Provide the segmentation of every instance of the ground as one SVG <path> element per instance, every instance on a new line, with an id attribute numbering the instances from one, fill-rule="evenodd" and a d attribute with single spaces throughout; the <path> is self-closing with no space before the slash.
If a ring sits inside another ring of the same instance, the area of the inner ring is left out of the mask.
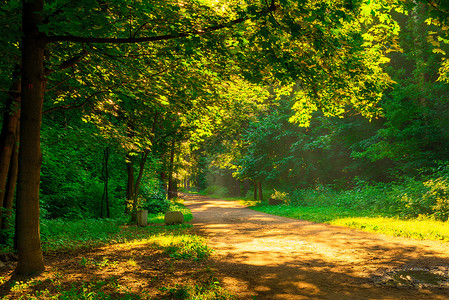
<path id="1" fill-rule="evenodd" d="M 224 286 L 243 299 L 315 299 L 449 299 L 449 246 L 447 242 L 423 241 L 380 235 L 347 228 L 327 225 L 269 215 L 248 209 L 234 201 L 228 201 L 187 194 L 185 203 L 192 211 L 197 232 L 209 238 L 209 245 L 216 250 L 213 260 Z"/>
<path id="2" fill-rule="evenodd" d="M 89 299 L 89 292 L 105 292 L 117 299 L 136 299 L 129 296 L 138 294 L 153 299 L 182 299 L 189 293 L 182 288 L 189 284 L 197 289 L 209 290 L 227 300 L 232 293 L 239 299 L 449 299 L 449 243 L 434 241 L 423 241 L 380 235 L 347 228 L 314 223 L 269 215 L 251 210 L 233 201 L 228 201 L 196 195 L 184 195 L 186 204 L 194 215 L 192 230 L 208 239 L 208 245 L 215 250 L 209 259 L 200 262 L 189 260 L 174 260 L 162 251 L 141 242 L 111 245 L 87 251 L 45 254 L 46 271 L 32 279 L 13 276 L 14 261 L 0 266 L 0 295 L 15 299 L 32 290 L 40 290 L 40 299 L 49 299 L 53 293 L 65 294 L 69 300 L 71 293 L 84 293 L 84 299 Z M 28 282 L 28 286 L 10 286 L 17 280 Z"/>

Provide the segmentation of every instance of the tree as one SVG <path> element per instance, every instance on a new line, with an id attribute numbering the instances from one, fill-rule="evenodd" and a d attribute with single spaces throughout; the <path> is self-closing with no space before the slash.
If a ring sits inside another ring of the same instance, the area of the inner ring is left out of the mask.
<path id="1" fill-rule="evenodd" d="M 380 92 L 388 81 L 379 66 L 385 45 L 388 41 L 380 39 L 367 44 L 350 21 L 361 9 L 345 1 L 296 3 L 285 1 L 258 4 L 234 2 L 228 4 L 204 5 L 206 3 L 192 1 L 181 8 L 179 3 L 158 2 L 154 4 L 134 2 L 138 9 L 133 9 L 131 15 L 121 1 L 93 2 L 50 1 L 44 6 L 44 0 L 23 1 L 22 24 L 22 118 L 20 131 L 23 135 L 19 157 L 19 181 L 17 202 L 19 263 L 17 271 L 25 273 L 42 270 L 43 265 L 39 239 L 39 192 L 40 148 L 39 141 L 43 99 L 46 80 L 44 70 L 45 48 L 52 43 L 82 43 L 95 46 L 101 43 L 114 44 L 132 44 L 148 42 L 158 42 L 169 47 L 177 47 L 169 41 L 182 39 L 186 52 L 194 52 L 201 47 L 210 51 L 210 45 L 219 45 L 224 54 L 235 53 L 243 73 L 254 79 L 300 80 L 304 90 L 298 110 L 313 110 L 315 106 L 308 102 L 316 95 L 322 107 L 337 107 L 327 109 L 331 113 L 338 113 L 344 104 L 351 103 L 368 116 L 372 111 L 372 102 L 368 100 L 378 101 Z M 71 19 L 79 28 L 67 28 L 66 19 Z M 137 47 L 114 48 L 129 54 Z M 334 102 L 335 96 L 341 94 L 342 101 Z M 90 32 L 92 36 L 83 36 L 83 32 Z M 163 23 L 154 16 L 163 16 Z M 383 31 L 379 31 L 379 36 L 388 35 Z M 382 11 L 383 7 L 372 10 Z M 367 53 L 368 48 L 375 49 Z M 369 60 L 364 60 L 369 53 Z"/>
<path id="2" fill-rule="evenodd" d="M 401 176 L 405 175 L 414 176 L 447 159 L 449 137 L 447 133 L 448 124 L 446 116 L 448 109 L 446 98 L 449 90 L 446 83 L 441 80 L 440 67 L 441 58 L 443 54 L 435 50 L 435 46 L 444 49 L 435 37 L 445 33 L 440 28 L 427 22 L 432 16 L 432 9 L 423 3 L 418 2 L 410 7 L 409 16 L 399 15 L 395 16 L 401 26 L 400 43 L 403 52 L 392 54 L 388 71 L 396 82 L 391 90 L 386 93 L 381 105 L 384 111 L 384 125 L 373 136 L 361 143 L 353 155 L 359 158 L 366 158 L 374 162 L 385 160 L 390 160 L 390 173 Z M 433 33 L 425 39 L 422 38 L 428 33 Z"/>

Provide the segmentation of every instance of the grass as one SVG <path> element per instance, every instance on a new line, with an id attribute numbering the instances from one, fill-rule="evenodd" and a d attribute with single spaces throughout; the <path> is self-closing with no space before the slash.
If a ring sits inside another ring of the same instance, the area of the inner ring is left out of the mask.
<path id="1" fill-rule="evenodd" d="M 41 225 L 41 237 L 42 247 L 45 252 L 78 251 L 76 250 L 87 249 L 103 246 L 109 244 L 113 244 L 145 239 L 151 236 L 178 235 L 193 227 L 189 224 L 165 226 L 153 226 L 139 227 L 127 225 L 123 220 L 109 220 L 105 219 L 101 220 L 93 219 L 77 220 L 71 221 L 58 219 L 56 220 L 42 220 Z"/>
<path id="2" fill-rule="evenodd" d="M 126 220 L 122 219 L 115 220 L 111 219 L 91 219 L 73 220 L 61 219 L 45 220 L 41 220 L 41 237 L 42 247 L 44 251 L 73 251 L 111 244 L 120 243 L 136 240 L 143 239 L 149 236 L 169 234 L 178 234 L 192 227 L 190 224 L 175 225 L 167 226 L 149 226 L 140 228 L 126 224 Z M 181 199 L 171 205 L 170 210 L 180 210 L 184 215 L 186 223 L 192 220 L 192 213 L 183 205 Z M 151 224 L 160 224 L 164 223 L 164 213 L 149 214 L 148 221 Z"/>
<path id="3" fill-rule="evenodd" d="M 389 235 L 420 239 L 449 241 L 449 223 L 430 219 L 426 219 L 402 220 L 395 218 L 391 218 L 379 217 L 375 218 L 369 217 L 357 217 L 355 218 L 347 218 L 337 219 L 331 222 L 330 224 L 355 228 L 371 232 L 377 232 Z"/>
<path id="4" fill-rule="evenodd" d="M 345 218 L 352 217 L 369 216 L 369 212 L 365 211 L 353 211 L 345 208 L 328 206 L 329 207 L 302 207 L 281 205 L 277 205 L 271 206 L 266 205 L 262 206 L 254 206 L 250 208 L 262 212 L 286 217 L 298 219 L 307 220 L 319 223 L 330 223 L 335 220 Z"/>
<path id="5" fill-rule="evenodd" d="M 375 232 L 389 235 L 420 239 L 438 240 L 449 241 L 449 226 L 448 222 L 439 221 L 428 217 L 423 217 L 415 219 L 402 220 L 397 217 L 375 216 L 368 210 L 358 210 L 339 207 L 335 206 L 319 207 L 306 207 L 279 205 L 274 206 L 260 205 L 262 206 L 253 206 L 249 208 L 262 212 L 287 217 L 340 226 L 345 226 L 371 232 Z"/>
<path id="6" fill-rule="evenodd" d="M 207 259 L 212 252 L 204 238 L 194 234 L 190 224 L 164 226 L 153 224 L 145 227 L 129 226 L 122 220 L 79 220 L 75 221 L 59 220 L 44 220 L 41 225 L 43 253 L 54 262 L 48 264 L 45 272 L 36 276 L 24 278 L 15 277 L 10 270 L 0 274 L 0 300 L 19 299 L 146 299 L 236 299 L 233 295 L 224 289 L 215 275 L 215 271 L 207 264 Z M 189 221 L 192 217 L 190 211 L 179 202 L 173 205 L 172 210 L 181 210 Z M 160 216 L 155 216 L 156 222 L 161 223 Z"/>

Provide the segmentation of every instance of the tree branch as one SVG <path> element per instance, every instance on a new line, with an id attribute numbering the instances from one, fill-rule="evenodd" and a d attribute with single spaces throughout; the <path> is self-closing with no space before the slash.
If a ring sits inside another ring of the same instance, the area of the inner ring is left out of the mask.
<path id="1" fill-rule="evenodd" d="M 52 90 L 63 84 L 72 78 L 74 78 L 76 74 L 77 73 L 75 73 L 70 76 L 69 76 L 63 80 L 57 83 L 52 87 L 47 89 L 46 87 L 45 91 L 47 92 Z"/>
<path id="2" fill-rule="evenodd" d="M 136 30 L 132 36 L 132 38 L 136 38 L 135 37 L 139 31 L 143 28 L 148 24 L 150 23 L 148 22 L 143 23 L 137 30 Z"/>
<path id="3" fill-rule="evenodd" d="M 82 60 L 88 53 L 84 48 L 78 55 L 76 55 L 70 59 L 62 63 L 59 67 L 60 70 L 66 69 L 71 67 Z"/>
<path id="4" fill-rule="evenodd" d="M 136 38 L 134 33 L 133 37 L 125 38 L 112 38 L 90 37 L 85 37 L 69 35 L 61 35 L 49 36 L 45 38 L 47 43 L 67 41 L 68 42 L 95 43 L 123 44 L 128 43 L 136 43 L 160 41 L 174 39 L 196 35 L 201 35 L 222 29 L 231 27 L 237 24 L 239 24 L 251 19 L 256 18 L 249 16 L 245 17 L 238 18 L 229 22 L 213 26 L 208 27 L 198 30 L 192 31 L 182 32 L 175 34 L 170 34 L 159 36 L 144 37 L 140 37 Z M 270 13 L 276 10 L 275 0 L 272 0 L 270 6 L 256 14 L 259 16 Z M 140 28 L 135 32 L 137 33 L 141 28 Z"/>
<path id="5" fill-rule="evenodd" d="M 58 66 L 58 70 L 63 70 L 72 67 L 77 63 L 81 61 L 88 53 L 84 48 L 81 52 L 68 60 L 63 62 Z M 56 70 L 47 69 L 44 71 L 44 75 L 47 76 L 54 72 Z"/>
<path id="6" fill-rule="evenodd" d="M 102 90 L 104 91 L 99 91 L 93 94 L 88 97 L 81 103 L 77 105 L 64 105 L 52 108 L 47 110 L 42 113 L 45 114 L 52 112 L 56 110 L 67 110 L 79 108 L 83 107 L 90 99 L 98 95 L 109 91 L 107 90 Z"/>
<path id="7" fill-rule="evenodd" d="M 430 0 L 426 0 L 430 6 L 432 6 L 434 9 L 443 14 L 448 14 L 449 12 L 441 10 L 437 5 L 437 4 L 434 3 Z"/>

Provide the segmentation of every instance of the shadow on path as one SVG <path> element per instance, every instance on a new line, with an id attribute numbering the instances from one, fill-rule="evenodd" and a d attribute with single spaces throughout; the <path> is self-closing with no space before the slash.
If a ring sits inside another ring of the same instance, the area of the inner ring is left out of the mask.
<path id="1" fill-rule="evenodd" d="M 208 237 L 210 246 L 216 250 L 213 259 L 226 287 L 239 295 L 240 299 L 278 299 L 449 299 L 449 288 L 426 285 L 401 286 L 386 279 L 388 271 L 396 269 L 412 268 L 440 270 L 449 270 L 449 245 L 445 243 L 391 237 L 347 228 L 292 219 L 270 215 L 248 209 L 234 201 L 228 201 L 196 195 L 184 195 L 185 203 L 193 213 L 193 223 L 199 234 Z"/>

